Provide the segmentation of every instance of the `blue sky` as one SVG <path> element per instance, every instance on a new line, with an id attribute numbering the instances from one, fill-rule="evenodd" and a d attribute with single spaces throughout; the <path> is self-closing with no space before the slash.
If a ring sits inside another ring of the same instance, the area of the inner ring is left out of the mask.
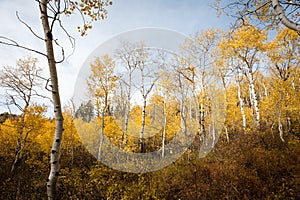
<path id="1" fill-rule="evenodd" d="M 82 38 L 77 32 L 77 26 L 82 24 L 78 15 L 65 18 L 63 20 L 71 35 L 76 38 L 76 49 L 73 55 L 64 63 L 58 66 L 58 71 L 62 102 L 64 103 L 73 96 L 75 82 L 81 66 L 92 51 L 107 40 L 118 34 L 135 29 L 147 27 L 153 27 L 173 30 L 184 34 L 188 36 L 198 31 L 214 28 L 229 29 L 230 20 L 223 15 L 221 19 L 217 17 L 217 12 L 211 7 L 214 1 L 194 0 L 115 0 L 112 5 L 108 10 L 108 18 L 93 25 L 93 29 L 89 32 L 87 36 Z M 34 0 L 0 0 L 0 35 L 12 38 L 24 45 L 35 48 L 40 50 L 44 50 L 44 44 L 36 39 L 26 28 L 25 26 L 18 22 L 15 14 L 17 10 L 21 18 L 32 26 L 36 32 L 40 33 L 41 29 L 38 6 Z M 35 54 L 11 47 L 7 47 L 0 45 L 0 67 L 4 65 L 14 65 L 18 58 L 22 58 L 28 55 L 36 56 Z M 47 69 L 45 59 L 41 58 L 40 65 L 44 67 L 47 73 Z M 0 112 L 5 108 L 0 106 Z M 57 38 L 61 38 L 61 35 L 57 34 Z M 65 42 L 66 38 L 59 40 Z"/>

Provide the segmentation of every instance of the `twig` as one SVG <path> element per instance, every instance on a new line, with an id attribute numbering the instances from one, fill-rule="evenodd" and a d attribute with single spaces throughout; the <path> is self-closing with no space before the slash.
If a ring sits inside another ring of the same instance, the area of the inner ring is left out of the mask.
<path id="1" fill-rule="evenodd" d="M 0 44 L 9 45 L 7 46 L 12 46 L 23 49 L 33 52 L 37 53 L 38 54 L 42 55 L 46 57 L 49 57 L 46 54 L 41 52 L 37 50 L 26 47 L 19 44 L 15 41 L 9 38 L 2 36 L 0 36 Z M 1 41 L 1 39 L 6 40 L 9 42 Z"/>
<path id="2" fill-rule="evenodd" d="M 22 20 L 21 20 L 19 16 L 18 11 L 16 11 L 16 15 L 17 19 L 29 29 L 33 35 L 40 39 L 44 41 L 44 39 L 36 34 L 29 25 Z"/>

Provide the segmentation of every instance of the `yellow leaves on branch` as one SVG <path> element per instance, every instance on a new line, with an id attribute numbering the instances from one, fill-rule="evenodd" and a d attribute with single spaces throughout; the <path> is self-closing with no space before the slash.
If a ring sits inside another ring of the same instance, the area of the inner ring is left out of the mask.
<path id="1" fill-rule="evenodd" d="M 90 94 L 95 98 L 101 99 L 102 97 L 102 100 L 108 97 L 109 93 L 113 92 L 116 86 L 116 82 L 117 78 L 114 74 L 115 65 L 116 65 L 112 58 L 109 55 L 105 55 L 100 58 L 98 56 L 93 63 L 90 65 L 92 73 L 87 80 L 87 83 Z"/>
<path id="2" fill-rule="evenodd" d="M 234 48 L 232 49 L 247 48 L 258 48 L 263 49 L 263 43 L 267 38 L 267 37 L 265 32 L 259 30 L 253 26 L 243 26 L 234 33 L 231 41 L 229 42 L 231 43 L 230 47 Z"/>
<path id="3" fill-rule="evenodd" d="M 86 35 L 88 30 L 93 28 L 92 27 L 92 22 L 100 20 L 104 20 L 107 16 L 107 12 L 106 7 L 110 6 L 112 5 L 112 1 L 108 0 L 82 0 L 72 1 L 70 0 L 66 2 L 68 2 L 68 6 L 65 12 L 66 15 L 70 15 L 77 11 L 79 12 L 81 16 L 83 21 L 83 25 L 82 26 L 78 26 L 78 30 L 81 34 L 81 36 L 85 36 Z"/>
<path id="4" fill-rule="evenodd" d="M 244 57 L 252 51 L 257 51 L 264 52 L 266 49 L 267 32 L 265 31 L 260 30 L 254 26 L 250 24 L 245 24 L 247 25 L 242 26 L 235 31 L 227 37 L 227 39 L 222 40 L 218 45 L 218 46 L 221 51 L 222 57 L 234 56 L 238 56 L 239 55 Z"/>
<path id="5" fill-rule="evenodd" d="M 300 50 L 299 37 L 297 32 L 287 28 L 283 28 L 285 29 L 279 29 L 276 36 L 274 40 L 267 43 L 267 46 L 268 50 L 267 54 L 270 60 L 274 63 L 283 63 L 288 60 L 288 61 L 295 60 L 299 59 Z"/>

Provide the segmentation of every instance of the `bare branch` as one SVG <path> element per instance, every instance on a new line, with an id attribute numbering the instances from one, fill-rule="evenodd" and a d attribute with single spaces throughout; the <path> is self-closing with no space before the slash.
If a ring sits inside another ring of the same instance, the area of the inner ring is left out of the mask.
<path id="1" fill-rule="evenodd" d="M 57 39 L 53 41 L 55 42 L 55 44 L 59 47 L 61 48 L 62 55 L 62 59 L 59 61 L 54 61 L 57 63 L 62 63 L 65 59 L 64 48 L 58 43 Z"/>
<path id="2" fill-rule="evenodd" d="M 49 84 L 51 80 L 51 78 L 49 78 L 49 80 L 48 78 L 45 86 L 45 89 L 49 91 L 49 92 L 53 92 L 53 90 L 48 88 L 51 87 L 51 88 L 54 86 L 50 85 Z"/>
<path id="3" fill-rule="evenodd" d="M 19 11 L 16 11 L 16 15 L 19 21 L 23 24 L 29 29 L 32 34 L 41 40 L 45 41 L 43 40 L 45 39 L 37 35 L 27 23 L 20 19 L 18 12 Z"/>
<path id="4" fill-rule="evenodd" d="M 64 28 L 60 19 L 58 19 L 59 24 L 64 33 L 66 34 L 69 39 L 69 41 L 71 45 L 72 49 L 72 53 L 68 56 L 69 58 L 72 54 L 73 56 L 73 54 L 75 50 L 75 45 L 76 47 L 75 42 L 76 42 L 75 38 L 71 36 L 65 28 Z"/>
<path id="5" fill-rule="evenodd" d="M 19 44 L 15 41 L 12 39 L 2 36 L 0 36 L 0 44 L 7 45 L 7 46 L 11 46 L 19 48 L 33 52 L 44 56 L 47 57 L 47 55 L 46 54 L 41 52 L 37 50 L 26 47 Z M 2 40 L 4 41 L 1 41 Z"/>

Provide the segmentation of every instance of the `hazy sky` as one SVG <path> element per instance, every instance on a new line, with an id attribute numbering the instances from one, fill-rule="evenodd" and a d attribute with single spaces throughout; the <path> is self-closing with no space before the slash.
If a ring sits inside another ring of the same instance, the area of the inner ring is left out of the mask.
<path id="1" fill-rule="evenodd" d="M 73 96 L 75 82 L 81 66 L 90 53 L 102 43 L 116 35 L 123 32 L 146 27 L 153 27 L 174 30 L 182 33 L 188 36 L 198 31 L 214 28 L 228 29 L 229 25 L 229 19 L 223 16 L 219 19 L 215 10 L 211 7 L 214 1 L 194 0 L 114 0 L 113 5 L 108 10 L 108 18 L 104 21 L 99 22 L 93 25 L 93 29 L 88 34 L 88 36 L 81 38 L 77 32 L 77 25 L 82 25 L 79 16 L 64 17 L 63 20 L 66 27 L 70 30 L 70 34 L 76 38 L 76 49 L 73 55 L 64 63 L 58 66 L 59 81 L 62 101 L 64 103 Z M 44 50 L 44 44 L 33 36 L 16 18 L 16 11 L 18 11 L 19 16 L 31 26 L 37 33 L 41 33 L 41 27 L 39 15 L 38 5 L 35 0 L 0 0 L 0 36 L 6 36 L 16 40 L 21 44 L 40 50 Z M 4 65 L 14 65 L 17 59 L 22 58 L 28 55 L 36 56 L 35 54 L 11 47 L 0 45 L 0 67 Z M 40 65 L 47 71 L 47 66 L 44 58 L 40 58 Z M 59 40 L 67 44 L 65 38 Z M 6 108 L 0 106 L 0 111 Z M 59 33 L 56 38 L 60 38 Z"/>

